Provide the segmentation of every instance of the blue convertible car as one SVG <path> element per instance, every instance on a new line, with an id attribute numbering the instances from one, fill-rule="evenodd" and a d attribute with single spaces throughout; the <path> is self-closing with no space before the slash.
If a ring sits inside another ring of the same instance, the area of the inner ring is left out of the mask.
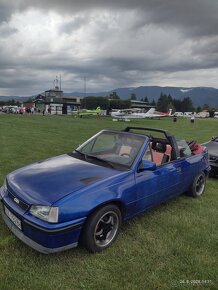
<path id="1" fill-rule="evenodd" d="M 205 147 L 178 139 L 167 131 L 156 129 L 136 127 L 127 127 L 124 131 L 106 130 L 101 131 L 70 153 L 55 157 L 26 166 L 8 174 L 3 185 L 0 190 L 0 195 L 3 220 L 15 235 L 28 245 L 37 250 L 44 253 L 50 253 L 68 249 L 74 247 L 79 243 L 92 252 L 98 252 L 110 246 L 117 236 L 122 222 L 184 192 L 188 192 L 193 197 L 201 196 L 205 187 L 205 181 L 210 169 L 207 150 Z"/>

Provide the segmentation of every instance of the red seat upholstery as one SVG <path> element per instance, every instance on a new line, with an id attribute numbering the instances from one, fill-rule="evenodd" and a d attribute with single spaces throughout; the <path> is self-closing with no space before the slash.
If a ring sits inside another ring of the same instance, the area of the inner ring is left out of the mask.
<path id="1" fill-rule="evenodd" d="M 162 160 L 163 160 L 164 153 L 161 153 L 154 150 L 152 150 L 153 162 L 156 163 L 157 166 L 162 164 Z"/>
<path id="2" fill-rule="evenodd" d="M 166 150 L 165 153 L 168 157 L 169 156 L 168 162 L 169 161 L 171 160 L 171 158 L 172 147 L 171 146 L 167 144 L 166 146 Z"/>
<path id="3" fill-rule="evenodd" d="M 204 149 L 204 147 L 200 145 L 196 144 L 192 147 L 192 154 L 195 155 L 203 153 Z"/>
<path id="4" fill-rule="evenodd" d="M 165 163 L 169 162 L 171 158 L 171 154 L 172 148 L 171 146 L 167 144 L 166 147 L 166 151 L 164 152 L 159 152 L 153 149 L 152 150 L 153 162 L 158 166 Z"/>

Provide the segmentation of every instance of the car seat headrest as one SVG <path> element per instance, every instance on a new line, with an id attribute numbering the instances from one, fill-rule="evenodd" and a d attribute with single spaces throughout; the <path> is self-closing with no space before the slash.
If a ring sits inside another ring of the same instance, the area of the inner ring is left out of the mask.
<path id="1" fill-rule="evenodd" d="M 153 141 L 152 144 L 152 149 L 158 152 L 163 153 L 166 151 L 166 144 L 157 142 L 158 141 Z"/>

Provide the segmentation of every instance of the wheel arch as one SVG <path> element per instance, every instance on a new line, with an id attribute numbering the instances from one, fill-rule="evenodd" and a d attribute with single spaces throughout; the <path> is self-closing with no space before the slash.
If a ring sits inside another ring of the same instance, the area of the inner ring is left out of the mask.
<path id="1" fill-rule="evenodd" d="M 88 213 L 86 221 L 89 217 L 89 216 L 98 210 L 103 207 L 111 204 L 115 205 L 119 208 L 121 215 L 122 221 L 123 219 L 126 211 L 125 206 L 123 202 L 119 200 L 110 200 L 106 202 L 104 202 L 100 204 L 95 207 Z"/>
<path id="2" fill-rule="evenodd" d="M 202 171 L 205 175 L 206 179 L 208 177 L 211 170 L 211 167 L 210 170 L 206 169 Z"/>

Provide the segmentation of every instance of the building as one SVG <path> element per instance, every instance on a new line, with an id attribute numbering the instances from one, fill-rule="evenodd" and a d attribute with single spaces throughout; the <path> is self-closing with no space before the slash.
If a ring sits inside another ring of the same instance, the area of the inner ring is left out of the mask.
<path id="1" fill-rule="evenodd" d="M 43 93 L 38 95 L 34 100 L 36 111 L 41 112 L 42 112 L 59 115 L 66 114 L 71 115 L 72 111 L 80 109 L 81 103 L 81 98 L 76 96 L 64 96 L 63 92 L 60 88 L 59 90 L 58 82 L 57 77 L 55 81 L 55 85 L 54 89 L 52 89 L 48 90 Z"/>
<path id="2" fill-rule="evenodd" d="M 131 108 L 135 108 L 144 109 L 146 111 L 155 106 L 148 105 L 148 103 L 143 101 L 131 100 L 130 99 L 131 104 Z"/>

